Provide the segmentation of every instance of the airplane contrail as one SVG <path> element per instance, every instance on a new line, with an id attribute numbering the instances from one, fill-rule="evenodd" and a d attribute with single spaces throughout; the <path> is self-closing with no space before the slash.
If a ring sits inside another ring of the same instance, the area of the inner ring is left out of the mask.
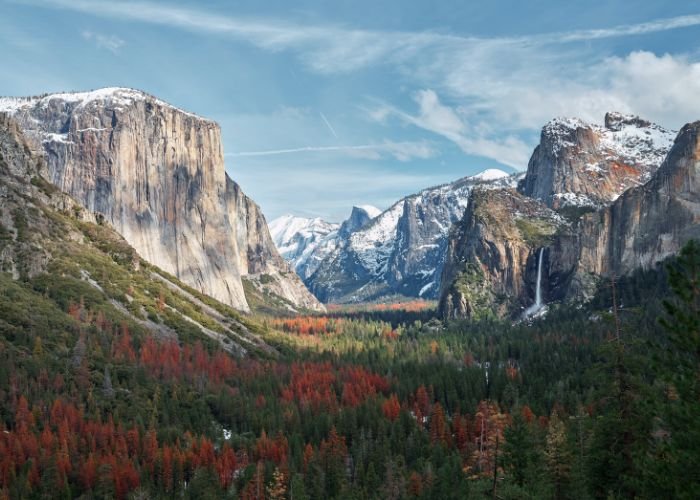
<path id="1" fill-rule="evenodd" d="M 232 153 L 228 153 L 224 156 L 237 157 L 265 156 L 295 153 L 306 152 L 344 151 L 349 150 L 377 150 L 383 147 L 380 145 L 356 145 L 354 146 L 310 146 L 298 148 L 294 148 L 273 150 L 255 151 Z"/>
<path id="2" fill-rule="evenodd" d="M 335 138 L 338 139 L 338 135 L 336 133 L 334 129 L 326 117 L 322 112 L 319 112 L 320 115 L 323 120 Z"/>

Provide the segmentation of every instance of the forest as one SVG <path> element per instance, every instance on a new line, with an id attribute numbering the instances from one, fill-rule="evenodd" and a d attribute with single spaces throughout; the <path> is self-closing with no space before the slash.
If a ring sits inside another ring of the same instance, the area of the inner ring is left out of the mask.
<path id="1" fill-rule="evenodd" d="M 690 242 L 678 256 L 652 270 L 601 282 L 596 296 L 584 306 L 553 305 L 545 318 L 526 322 L 487 320 L 444 323 L 436 319 L 433 304 L 418 302 L 330 309 L 324 314 L 249 318 L 272 349 L 236 357 L 205 336 L 157 337 L 138 324 L 109 315 L 101 302 L 52 284 L 48 275 L 21 282 L 0 274 L 0 498 L 178 498 L 307 499 L 497 498 L 501 499 L 698 498 L 700 486 L 700 245 Z M 175 297 L 159 296 L 160 309 Z"/>

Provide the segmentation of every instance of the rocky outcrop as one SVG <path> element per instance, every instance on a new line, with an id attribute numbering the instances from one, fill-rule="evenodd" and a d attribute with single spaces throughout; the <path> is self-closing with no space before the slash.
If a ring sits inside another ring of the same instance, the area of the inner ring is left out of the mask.
<path id="1" fill-rule="evenodd" d="M 372 206 L 353 206 L 350 217 L 342 223 L 338 231 L 338 235 L 340 239 L 345 239 L 349 238 L 351 234 L 361 229 L 369 223 L 374 218 L 381 214 L 382 211 Z"/>
<path id="2" fill-rule="evenodd" d="M 552 252 L 554 272 L 564 276 L 569 275 L 569 281 L 563 294 L 565 298 L 586 298 L 596 278 L 627 274 L 638 268 L 650 268 L 669 256 L 676 254 L 688 240 L 700 238 L 700 121 L 684 126 L 678 134 L 673 146 L 664 162 L 648 183 L 644 185 L 628 190 L 610 206 L 583 218 L 575 234 L 558 241 Z"/>
<path id="3" fill-rule="evenodd" d="M 288 310 L 294 311 L 300 308 L 317 311 L 325 309 L 303 284 L 289 263 L 280 256 L 273 241 L 264 216 L 259 206 L 243 193 L 240 186 L 227 177 L 227 196 L 229 220 L 236 221 L 236 246 L 239 251 L 239 264 L 242 274 L 250 284 L 256 287 L 261 294 L 283 302 Z"/>
<path id="4" fill-rule="evenodd" d="M 535 257 L 537 248 L 543 248 L 542 292 L 546 301 L 584 301 L 591 297 L 601 279 L 628 274 L 639 268 L 652 268 L 666 258 L 675 254 L 691 239 L 700 239 L 700 121 L 683 126 L 663 162 L 645 184 L 628 189 L 608 205 L 580 217 L 574 222 L 564 222 L 561 216 L 534 199 L 501 191 L 486 192 L 474 191 L 464 218 L 451 235 L 443 279 L 440 310 L 444 318 L 471 318 L 492 312 L 499 316 L 513 315 L 533 301 L 537 267 Z M 637 120 L 630 124 L 630 119 L 607 115 L 606 126 L 611 129 L 630 126 L 647 128 L 649 123 Z M 585 135 L 590 132 L 579 128 L 577 133 Z M 521 185 L 533 185 L 527 178 Z M 537 236 L 533 242 L 528 233 Z"/>
<path id="5" fill-rule="evenodd" d="M 445 319 L 513 316 L 519 314 L 535 301 L 539 251 L 555 239 L 558 233 L 568 229 L 568 224 L 562 217 L 539 201 L 524 196 L 513 189 L 486 190 L 476 188 L 471 194 L 464 216 L 452 229 L 447 247 L 446 260 L 442 274 L 439 312 Z M 548 275 L 547 269 L 548 260 L 546 251 L 543 256 L 544 276 Z M 548 294 L 548 279 L 543 279 L 543 296 Z"/>
<path id="6" fill-rule="evenodd" d="M 675 134 L 636 116 L 608 113 L 605 117 L 605 127 L 586 123 L 577 119 L 554 119 L 542 129 L 540 143 L 534 151 L 528 165 L 527 174 L 519 187 L 520 192 L 530 197 L 541 200 L 549 207 L 559 209 L 566 207 L 585 207 L 600 208 L 608 205 L 629 188 L 642 184 L 649 180 L 659 166 L 670 149 Z"/>
<path id="7" fill-rule="evenodd" d="M 430 188 L 402 199 L 352 233 L 324 258 L 314 274 L 304 281 L 322 302 L 357 302 L 382 299 L 395 295 L 433 299 L 438 297 L 448 235 L 451 225 L 462 218 L 470 192 L 474 186 L 488 186 L 495 188 L 515 185 L 518 179 L 501 171 L 490 170 L 478 175 L 464 178 L 452 183 Z"/>
<path id="8" fill-rule="evenodd" d="M 239 309 L 248 310 L 241 277 L 250 274 L 267 273 L 275 276 L 290 303 L 298 306 L 315 308 L 319 305 L 279 257 L 269 236 L 265 220 L 258 208 L 225 173 L 220 132 L 217 123 L 183 111 L 147 94 L 129 89 L 111 88 L 91 92 L 58 94 L 22 99 L 0 99 L 0 107 L 13 115 L 27 135 L 45 154 L 48 176 L 52 183 L 108 222 L 132 245 L 141 256 L 199 290 Z"/>
<path id="9" fill-rule="evenodd" d="M 7 114 L 0 112 L 0 270 L 11 274 L 14 279 L 29 279 L 45 271 L 50 260 L 52 248 L 56 243 L 46 244 L 46 236 L 58 233 L 65 240 L 82 238 L 67 228 L 57 229 L 43 212 L 49 209 L 68 214 L 84 221 L 95 222 L 94 217 L 71 198 L 46 181 L 44 177 L 47 173 L 46 163 L 40 151 L 36 151 L 32 143 L 27 140 L 17 122 Z"/>

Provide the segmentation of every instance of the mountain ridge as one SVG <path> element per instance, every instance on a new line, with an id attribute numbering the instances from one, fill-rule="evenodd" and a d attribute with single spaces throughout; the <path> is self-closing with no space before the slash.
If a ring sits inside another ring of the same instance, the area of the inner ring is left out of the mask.
<path id="1" fill-rule="evenodd" d="M 610 185 L 593 182 L 593 178 L 579 177 L 576 183 L 557 185 L 576 196 L 582 193 L 587 202 L 572 212 L 566 204 L 557 205 L 555 196 L 527 196 L 542 191 L 538 186 L 556 186 L 556 173 L 586 169 L 585 161 L 600 144 L 589 127 L 577 120 L 563 125 L 575 142 L 565 141 L 556 162 L 540 162 L 543 149 L 550 149 L 552 134 L 546 127 L 562 123 L 555 120 L 543 129 L 542 142 L 533 153 L 526 176 L 518 185 L 518 195 L 542 216 L 548 211 L 559 218 L 559 222 L 539 223 L 540 215 L 520 219 L 521 209 L 510 207 L 508 197 L 494 196 L 489 199 L 477 199 L 474 191 L 469 203 L 482 208 L 468 210 L 452 233 L 440 301 L 440 313 L 444 319 L 471 318 L 493 313 L 497 316 L 518 317 L 528 307 L 534 305 L 539 291 L 544 302 L 583 301 L 590 299 L 600 280 L 628 274 L 640 268 L 647 269 L 677 252 L 689 239 L 700 237 L 700 201 L 697 197 L 698 183 L 700 121 L 685 125 L 676 136 L 671 147 L 644 151 L 650 158 L 665 158 L 658 164 L 630 161 L 630 157 L 603 156 L 601 160 L 611 165 L 630 163 L 645 167 L 635 169 L 621 193 L 602 190 Z M 654 127 L 652 123 L 633 116 L 608 113 L 605 126 L 614 131 Z M 602 169 L 598 173 L 620 181 L 614 169 Z M 575 141 L 589 147 L 582 154 Z M 478 214 L 487 214 L 491 217 L 500 213 L 500 217 L 489 220 Z M 551 169 L 543 183 L 542 174 L 545 168 Z M 668 131 L 663 131 L 664 141 L 668 136 Z M 541 273 L 541 289 L 537 284 Z"/>
<path id="2" fill-rule="evenodd" d="M 464 177 L 452 182 L 428 188 L 402 198 L 354 232 L 323 258 L 316 271 L 305 282 L 311 291 L 323 302 L 356 302 L 398 295 L 409 297 L 437 298 L 447 235 L 450 227 L 464 211 L 469 190 L 475 185 L 515 186 L 519 174 L 510 174 L 494 169 L 485 171 L 488 178 L 483 179 L 477 175 Z"/>

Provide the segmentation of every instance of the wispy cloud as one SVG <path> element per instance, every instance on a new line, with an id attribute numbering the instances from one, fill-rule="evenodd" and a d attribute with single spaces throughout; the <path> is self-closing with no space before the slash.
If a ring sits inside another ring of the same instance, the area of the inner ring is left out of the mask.
<path id="1" fill-rule="evenodd" d="M 225 35 L 243 40 L 265 49 L 277 51 L 289 49 L 303 51 L 305 61 L 317 70 L 338 71 L 350 71 L 368 64 L 405 61 L 426 50 L 462 50 L 479 46 L 503 47 L 559 44 L 647 34 L 700 25 L 700 14 L 660 19 L 644 23 L 620 25 L 601 29 L 579 30 L 522 36 L 490 38 L 473 37 L 431 32 L 378 31 L 347 28 L 339 25 L 304 25 L 274 20 L 227 16 L 196 9 L 139 1 L 108 2 L 100 0 L 29 0 L 34 5 L 77 11 L 105 17 L 122 19 L 162 25 L 201 33 Z"/>
<path id="2" fill-rule="evenodd" d="M 379 107 L 369 112 L 370 117 L 377 121 L 384 121 L 391 116 L 397 117 L 404 122 L 439 135 L 453 142 L 468 154 L 497 159 L 504 164 L 520 169 L 525 164 L 531 151 L 531 147 L 516 136 L 508 135 L 502 136 L 497 139 L 490 139 L 482 135 L 479 131 L 474 129 L 459 116 L 459 111 L 443 104 L 433 90 L 428 89 L 417 92 L 414 98 L 419 107 L 417 114 L 410 114 L 385 103 Z"/>
<path id="3" fill-rule="evenodd" d="M 82 38 L 93 43 L 100 49 L 105 49 L 115 54 L 118 52 L 121 47 L 125 45 L 125 41 L 115 35 L 106 35 L 85 30 L 81 34 Z"/>
<path id="4" fill-rule="evenodd" d="M 224 156 L 231 157 L 251 157 L 272 156 L 305 153 L 314 153 L 337 152 L 344 153 L 369 159 L 380 159 L 388 155 L 393 157 L 401 161 L 407 161 L 414 158 L 425 159 L 435 156 L 436 152 L 432 146 L 425 142 L 396 142 L 386 141 L 379 144 L 351 145 L 347 146 L 311 146 L 294 148 L 228 153 Z"/>
<path id="5" fill-rule="evenodd" d="M 624 37 L 634 37 L 700 26 L 700 14 L 696 14 L 607 27 L 518 36 L 486 38 L 433 32 L 385 31 L 356 29 L 334 24 L 299 24 L 269 19 L 234 17 L 204 10 L 140 1 L 109 2 L 102 0 L 33 0 L 34 5 L 76 11 L 109 18 L 155 24 L 202 34 L 219 36 L 250 44 L 268 52 L 290 52 L 309 70 L 323 74 L 340 74 L 375 67 L 389 67 L 415 89 L 431 89 L 435 98 L 430 109 L 429 94 L 417 94 L 418 111 L 407 111 L 384 105 L 370 111 L 372 120 L 379 121 L 390 116 L 447 138 L 469 153 L 482 155 L 523 169 L 529 146 L 521 138 L 532 135 L 553 116 L 568 115 L 599 121 L 607 110 L 639 113 L 673 128 L 700 116 L 700 102 L 697 98 L 700 82 L 700 65 L 688 55 L 633 52 L 615 57 L 594 48 L 596 41 Z"/>

